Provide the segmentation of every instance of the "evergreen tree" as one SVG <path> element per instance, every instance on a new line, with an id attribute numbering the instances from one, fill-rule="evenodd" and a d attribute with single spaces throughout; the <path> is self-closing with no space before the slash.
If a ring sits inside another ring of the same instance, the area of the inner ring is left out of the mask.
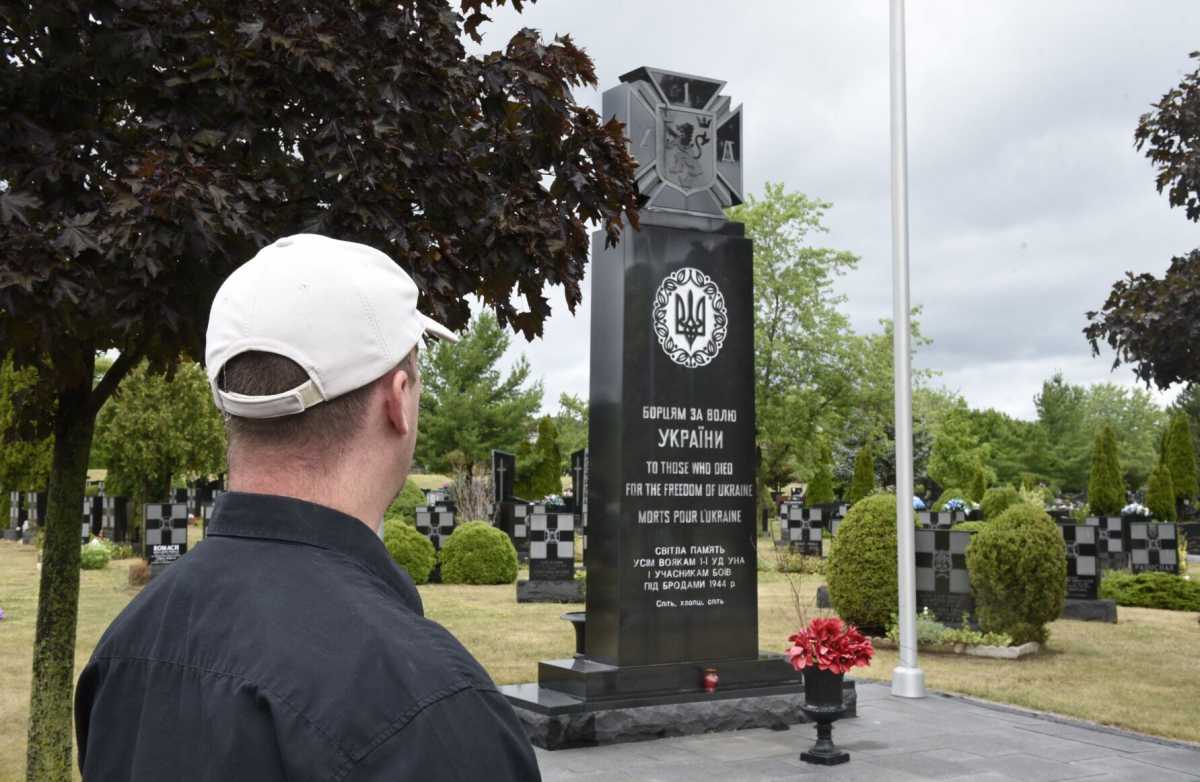
<path id="1" fill-rule="evenodd" d="M 1092 515 L 1105 516 L 1117 515 L 1125 503 L 1125 488 L 1119 463 L 1115 434 L 1110 426 L 1106 425 L 1095 437 L 1087 496 Z"/>
<path id="2" fill-rule="evenodd" d="M 1155 520 L 1162 521 L 1175 521 L 1177 517 L 1174 498 L 1174 487 L 1169 469 L 1165 465 L 1159 464 L 1151 474 L 1146 495 L 1146 504 Z"/>
<path id="3" fill-rule="evenodd" d="M 977 463 L 970 490 L 970 498 L 973 502 L 977 503 L 981 501 L 986 491 L 987 487 L 986 477 L 982 463 Z"/>
<path id="4" fill-rule="evenodd" d="M 836 502 L 833 484 L 832 455 L 828 443 L 822 442 L 816 464 L 814 473 L 808 484 L 806 498 L 806 504 L 810 506 Z"/>
<path id="5" fill-rule="evenodd" d="M 1171 474 L 1177 506 L 1181 506 L 1184 499 L 1193 500 L 1197 497 L 1197 464 L 1190 425 L 1186 414 L 1177 413 L 1171 420 L 1164 446 L 1164 460 Z"/>
<path id="6" fill-rule="evenodd" d="M 537 440 L 531 444 L 527 442 L 518 450 L 518 477 L 514 485 L 514 490 L 517 496 L 536 501 L 548 496 L 562 494 L 561 475 L 561 457 L 558 441 L 559 435 L 552 418 L 545 415 L 539 422 Z"/>
<path id="7" fill-rule="evenodd" d="M 875 487 L 874 462 L 870 444 L 868 443 L 861 448 L 856 456 L 853 475 L 846 499 L 848 503 L 853 504 L 873 493 Z"/>

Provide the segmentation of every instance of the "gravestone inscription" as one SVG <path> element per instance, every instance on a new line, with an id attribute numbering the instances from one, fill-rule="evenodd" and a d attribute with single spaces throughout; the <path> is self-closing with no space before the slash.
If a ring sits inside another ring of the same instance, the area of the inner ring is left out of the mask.
<path id="1" fill-rule="evenodd" d="M 961 625 L 963 614 L 973 615 L 974 606 L 965 554 L 973 533 L 966 531 L 956 531 L 923 528 L 915 530 L 917 605 L 921 608 L 928 608 L 941 623 L 957 626 Z"/>
<path id="2" fill-rule="evenodd" d="M 1067 598 L 1093 600 L 1097 600 L 1100 575 L 1098 552 L 1098 527 L 1067 522 L 1058 524 L 1065 543 L 1067 560 Z"/>
<path id="3" fill-rule="evenodd" d="M 150 566 L 152 577 L 163 568 L 175 562 L 187 552 L 187 543 L 189 514 L 186 499 L 181 502 L 152 503 L 144 505 L 145 557 Z"/>
<path id="4" fill-rule="evenodd" d="M 1139 522 L 1129 523 L 1130 568 L 1135 572 L 1165 572 L 1178 574 L 1179 567 L 1177 531 L 1175 523 Z"/>

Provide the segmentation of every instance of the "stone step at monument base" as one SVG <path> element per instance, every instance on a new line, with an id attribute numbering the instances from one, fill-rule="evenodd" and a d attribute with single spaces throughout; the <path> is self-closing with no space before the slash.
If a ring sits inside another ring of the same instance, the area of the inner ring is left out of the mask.
<path id="1" fill-rule="evenodd" d="M 584 595 L 583 582 L 576 579 L 567 581 L 547 580 L 518 580 L 516 588 L 516 598 L 518 603 L 584 603 Z"/>
<path id="2" fill-rule="evenodd" d="M 1097 599 L 1083 599 L 1067 598 L 1064 608 L 1060 618 L 1083 621 L 1092 621 L 1112 623 L 1117 623 L 1117 606 L 1115 600 Z"/>
<path id="3" fill-rule="evenodd" d="M 800 708 L 804 698 L 802 683 L 771 686 L 729 687 L 722 680 L 715 693 L 707 693 L 695 686 L 688 692 L 662 693 L 655 695 L 623 696 L 586 700 L 536 684 L 505 685 L 499 689 L 508 698 L 533 745 L 549 750 L 649 740 L 668 737 L 759 728 L 783 729 L 808 721 Z M 854 682 L 847 680 L 843 695 L 849 717 L 856 716 L 856 695 Z M 702 669 L 687 665 L 697 680 Z"/>

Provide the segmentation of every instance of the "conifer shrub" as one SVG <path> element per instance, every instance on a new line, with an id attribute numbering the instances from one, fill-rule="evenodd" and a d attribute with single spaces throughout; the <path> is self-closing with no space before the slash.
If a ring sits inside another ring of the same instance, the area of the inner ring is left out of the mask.
<path id="1" fill-rule="evenodd" d="M 426 498 L 424 493 L 411 478 L 406 480 L 403 488 L 400 493 L 385 512 L 385 519 L 402 521 L 410 525 L 415 525 L 415 508 L 426 505 Z"/>
<path id="2" fill-rule="evenodd" d="M 987 489 L 980 503 L 980 510 L 984 520 L 991 520 L 996 518 L 1009 508 L 1023 501 L 1021 493 L 1012 487 L 1006 485 Z"/>
<path id="3" fill-rule="evenodd" d="M 1181 611 L 1200 611 L 1200 581 L 1192 581 L 1170 573 L 1150 572 L 1135 574 L 1125 571 L 1110 571 L 1103 574 L 1099 590 L 1101 598 L 1115 600 L 1118 605 Z"/>
<path id="4" fill-rule="evenodd" d="M 1097 434 L 1093 449 L 1092 462 L 1088 485 L 1088 505 L 1093 516 L 1118 516 L 1125 503 L 1125 486 L 1119 463 L 1117 445 L 1114 432 L 1109 425 L 1105 425 L 1101 431 Z"/>
<path id="5" fill-rule="evenodd" d="M 966 521 L 955 524 L 951 528 L 952 531 L 956 531 L 979 532 L 985 527 L 986 523 L 985 521 Z"/>
<path id="6" fill-rule="evenodd" d="M 1019 503 L 1010 507 L 975 534 L 967 551 L 967 564 L 980 625 L 985 632 L 1007 633 L 1016 645 L 1032 641 L 1044 643 L 1048 635 L 1046 624 L 1058 618 L 1065 604 L 1067 570 L 1065 545 L 1056 524 L 1045 511 L 1025 503 Z"/>
<path id="7" fill-rule="evenodd" d="M 875 486 L 874 461 L 870 444 L 866 443 L 858 452 L 855 459 L 853 475 L 846 497 L 847 503 L 854 504 L 873 493 Z"/>
<path id="8" fill-rule="evenodd" d="M 407 572 L 415 584 L 427 584 L 430 574 L 436 565 L 436 552 L 430 540 L 416 529 L 414 524 L 400 517 L 385 519 L 383 541 L 393 561 Z"/>
<path id="9" fill-rule="evenodd" d="M 1152 472 L 1149 479 L 1146 495 L 1146 504 L 1155 520 L 1167 522 L 1176 520 L 1175 492 L 1171 474 L 1169 468 L 1161 462 Z"/>
<path id="10" fill-rule="evenodd" d="M 939 512 L 943 510 L 946 503 L 953 499 L 957 499 L 968 500 L 968 493 L 961 488 L 946 488 L 935 502 L 931 508 L 932 511 Z"/>
<path id="11" fill-rule="evenodd" d="M 880 635 L 886 629 L 891 613 L 896 610 L 898 589 L 897 584 L 896 499 L 893 494 L 876 494 L 855 503 L 848 511 L 833 539 L 825 570 L 832 606 L 844 621 Z"/>
<path id="12" fill-rule="evenodd" d="M 443 545 L 441 551 L 441 575 L 444 583 L 457 584 L 501 584 L 512 583 L 516 580 L 518 567 L 517 553 L 507 534 L 483 521 L 471 521 L 456 528 Z"/>
<path id="13" fill-rule="evenodd" d="M 1188 416 L 1184 413 L 1177 413 L 1172 419 L 1169 426 L 1169 433 L 1164 444 L 1165 452 L 1165 461 L 1170 471 L 1176 501 L 1185 499 L 1194 500 L 1197 495 L 1197 461 Z"/>

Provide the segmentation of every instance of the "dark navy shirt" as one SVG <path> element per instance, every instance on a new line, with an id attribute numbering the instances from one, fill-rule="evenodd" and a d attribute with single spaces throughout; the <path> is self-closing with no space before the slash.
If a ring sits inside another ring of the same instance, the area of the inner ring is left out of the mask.
<path id="1" fill-rule="evenodd" d="M 482 668 L 443 627 L 423 617 L 421 600 L 409 576 L 393 563 L 381 541 L 365 524 L 339 512 L 291 498 L 229 492 L 218 499 L 206 540 L 152 581 L 108 628 L 79 680 L 75 707 L 80 766 L 85 780 L 502 780 L 540 780 L 534 753 L 514 712 Z"/>

